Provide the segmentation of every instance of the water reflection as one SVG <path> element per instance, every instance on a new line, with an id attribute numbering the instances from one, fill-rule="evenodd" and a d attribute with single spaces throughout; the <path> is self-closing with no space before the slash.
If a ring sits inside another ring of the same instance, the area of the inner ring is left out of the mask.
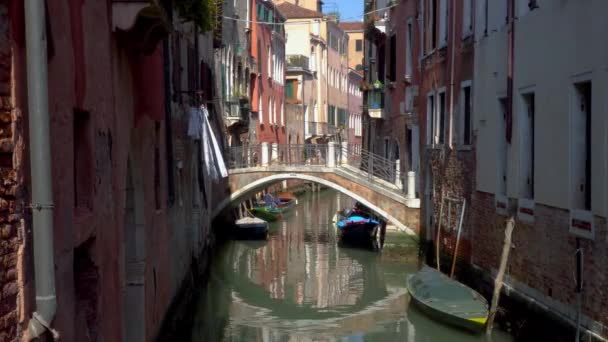
<path id="1" fill-rule="evenodd" d="M 233 241 L 221 250 L 212 269 L 212 276 L 199 304 L 192 335 L 194 341 L 418 341 L 472 341 L 483 340 L 482 336 L 477 337 L 448 328 L 429 320 L 409 304 L 409 297 L 404 287 L 406 275 L 417 270 L 419 266 L 416 258 L 389 260 L 375 252 L 359 249 L 339 248 L 337 242 L 337 231 L 331 219 L 337 210 L 353 204 L 351 200 L 336 193 L 327 191 L 308 195 L 285 217 L 285 221 L 272 224 L 269 241 L 259 242 Z M 406 243 L 403 248 L 415 255 L 416 250 Z M 493 341 L 504 341 L 506 336 L 500 336 Z"/>

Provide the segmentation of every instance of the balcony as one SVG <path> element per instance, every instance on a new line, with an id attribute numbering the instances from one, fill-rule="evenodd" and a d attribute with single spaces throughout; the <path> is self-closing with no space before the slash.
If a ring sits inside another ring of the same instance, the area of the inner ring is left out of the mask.
<path id="1" fill-rule="evenodd" d="M 305 133 L 306 137 L 315 136 L 323 136 L 328 134 L 328 124 L 324 122 L 319 122 L 307 121 L 305 127 L 306 131 Z"/>
<path id="2" fill-rule="evenodd" d="M 225 118 L 227 127 L 229 127 L 239 123 L 245 124 L 249 121 L 250 105 L 248 98 L 237 98 L 230 101 L 229 100 L 226 104 L 227 109 Z"/>
<path id="3" fill-rule="evenodd" d="M 295 70 L 310 71 L 309 57 L 302 55 L 287 55 L 286 58 L 286 67 L 289 69 Z"/>
<path id="4" fill-rule="evenodd" d="M 378 119 L 384 119 L 384 96 L 383 89 L 374 89 L 368 91 L 367 96 L 367 108 L 368 114 L 371 118 Z"/>
<path id="5" fill-rule="evenodd" d="M 330 136 L 336 135 L 337 131 L 338 131 L 336 126 L 332 124 L 333 125 L 328 125 L 327 131 L 327 135 L 331 135 Z"/>

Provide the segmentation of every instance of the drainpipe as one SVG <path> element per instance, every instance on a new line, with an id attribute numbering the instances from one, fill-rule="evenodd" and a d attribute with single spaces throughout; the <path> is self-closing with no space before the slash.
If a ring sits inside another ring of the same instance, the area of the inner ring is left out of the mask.
<path id="1" fill-rule="evenodd" d="M 507 82 L 507 99 L 508 97 L 507 107 L 506 138 L 507 142 L 511 144 L 512 132 L 513 110 L 513 88 L 514 66 L 514 5 L 515 7 L 514 0 L 509 0 L 508 7 L 508 59 Z"/>
<path id="2" fill-rule="evenodd" d="M 456 18 L 456 13 L 455 4 L 453 1 L 451 9 L 452 13 L 451 44 L 450 51 L 451 49 L 450 75 L 450 93 L 449 126 L 448 145 L 451 150 L 453 147 L 453 141 L 454 101 L 454 95 L 455 67 L 454 63 L 455 59 L 455 48 L 456 42 L 455 38 Z"/>
<path id="3" fill-rule="evenodd" d="M 51 328 L 55 315 L 57 306 L 55 288 L 53 233 L 53 208 L 49 117 L 48 108 L 48 91 L 47 44 L 45 28 L 45 6 L 43 0 L 25 0 L 25 7 L 27 70 L 29 118 L 30 160 L 31 177 L 34 260 L 36 303 L 36 311 L 32 314 L 25 337 L 30 340 L 37 338 L 47 330 L 51 332 L 54 338 L 58 340 L 59 334 Z"/>

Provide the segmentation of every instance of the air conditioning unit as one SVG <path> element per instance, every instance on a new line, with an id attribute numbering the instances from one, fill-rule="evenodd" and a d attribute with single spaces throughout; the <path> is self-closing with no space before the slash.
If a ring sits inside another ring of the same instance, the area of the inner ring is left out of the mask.
<path id="1" fill-rule="evenodd" d="M 407 84 L 411 84 L 412 80 L 412 75 L 408 74 L 405 74 L 403 78 L 403 82 Z"/>

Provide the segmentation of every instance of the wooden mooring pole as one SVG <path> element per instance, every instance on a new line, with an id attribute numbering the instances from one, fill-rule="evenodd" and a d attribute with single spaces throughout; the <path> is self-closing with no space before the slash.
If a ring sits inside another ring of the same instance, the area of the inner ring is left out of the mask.
<path id="1" fill-rule="evenodd" d="M 495 281 L 494 288 L 490 310 L 488 320 L 486 326 L 486 332 L 489 336 L 492 333 L 493 325 L 498 307 L 500 295 L 503 284 L 503 280 L 512 243 L 512 235 L 515 224 L 515 220 L 514 216 L 510 216 L 506 222 L 505 236 L 499 268 Z"/>
<path id="2" fill-rule="evenodd" d="M 441 223 L 443 212 L 444 195 L 442 191 L 439 217 L 437 221 L 436 244 L 436 267 L 439 272 L 441 272 L 440 263 L 440 250 L 441 228 Z"/>

